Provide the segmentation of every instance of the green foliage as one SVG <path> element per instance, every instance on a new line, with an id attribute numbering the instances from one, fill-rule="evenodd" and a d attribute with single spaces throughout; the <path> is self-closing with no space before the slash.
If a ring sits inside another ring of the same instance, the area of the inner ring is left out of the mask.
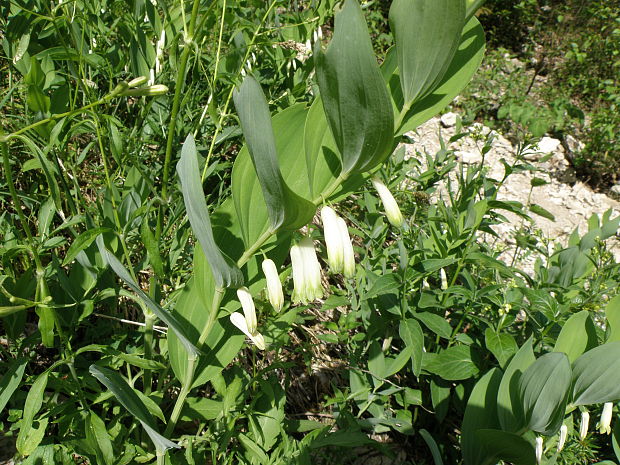
<path id="1" fill-rule="evenodd" d="M 484 55 L 484 33 L 473 13 L 479 2 L 399 0 L 391 4 L 392 47 L 380 65 L 363 15 L 369 4 L 346 0 L 335 13 L 335 2 L 190 2 L 70 2 L 3 5 L 2 110 L 0 204 L 0 425 L 21 463 L 291 464 L 353 463 L 368 450 L 390 456 L 400 444 L 415 463 L 534 463 L 534 432 L 550 435 L 573 418 L 574 406 L 620 400 L 618 373 L 605 369 L 617 359 L 617 290 L 620 272 L 602 243 L 617 232 L 620 217 L 591 217 L 587 234 L 574 233 L 567 247 L 527 239 L 522 246 L 540 257 L 532 276 L 502 262 L 488 240 L 509 210 L 528 221 L 531 214 L 547 215 L 541 208 L 498 200 L 498 192 L 509 175 L 533 168 L 520 153 L 501 179 L 491 179 L 482 165 L 460 166 L 448 145 L 466 134 L 457 134 L 436 153 L 405 156 L 405 135 L 453 101 L 475 73 Z M 352 277 L 324 273 L 318 278 L 327 298 L 274 311 L 265 296 L 261 260 L 273 259 L 287 297 L 301 270 L 288 270 L 290 247 L 303 236 L 317 246 L 320 264 L 328 262 L 316 210 L 325 204 L 337 209 L 352 240 L 357 263 Z M 389 185 L 404 216 L 403 227 L 392 227 L 368 181 L 374 175 Z M 592 458 L 600 442 L 606 458 L 614 443 L 606 436 L 581 443 L 573 433 L 564 458 Z M 259 326 L 248 335 L 265 339 L 266 351 L 248 344 L 231 313 L 254 314 Z M 254 308 L 239 302 L 236 292 L 243 285 L 254 299 Z M 492 135 L 481 144 L 483 157 L 493 145 Z M 312 37 L 320 24 L 326 38 Z"/>

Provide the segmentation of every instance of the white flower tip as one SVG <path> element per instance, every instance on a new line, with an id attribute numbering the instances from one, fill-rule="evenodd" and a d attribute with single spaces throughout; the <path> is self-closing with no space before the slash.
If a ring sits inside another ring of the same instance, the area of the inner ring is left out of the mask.
<path id="1" fill-rule="evenodd" d="M 568 429 L 566 425 L 564 423 L 560 428 L 559 438 L 558 443 L 557 450 L 559 453 L 563 449 L 567 436 Z"/>
<path id="2" fill-rule="evenodd" d="M 539 436 L 540 437 L 536 437 L 535 441 L 536 445 L 535 452 L 536 460 L 537 464 L 540 464 L 542 459 L 543 449 L 543 438 Z"/>
<path id="3" fill-rule="evenodd" d="M 397 203 L 392 194 L 384 183 L 378 177 L 373 177 L 371 180 L 382 202 L 388 220 L 395 228 L 401 228 L 404 223 L 404 219 Z"/>
<path id="4" fill-rule="evenodd" d="M 254 334 L 257 329 L 257 320 L 256 316 L 255 307 L 252 297 L 247 287 L 242 287 L 237 290 L 238 298 L 241 304 L 246 321 L 248 330 L 250 334 Z"/>
<path id="5" fill-rule="evenodd" d="M 580 439 L 582 440 L 586 437 L 588 432 L 590 415 L 587 411 L 583 411 L 581 415 L 580 433 L 579 431 Z"/>
<path id="6" fill-rule="evenodd" d="M 276 265 L 271 259 L 265 259 L 262 263 L 262 269 L 266 279 L 268 299 L 275 310 L 278 312 L 282 309 L 284 302 L 284 297 L 281 283 Z"/>

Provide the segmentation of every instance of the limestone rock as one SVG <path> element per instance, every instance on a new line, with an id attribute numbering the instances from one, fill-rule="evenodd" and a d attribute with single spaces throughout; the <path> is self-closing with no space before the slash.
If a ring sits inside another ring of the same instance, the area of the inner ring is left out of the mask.
<path id="1" fill-rule="evenodd" d="M 441 116 L 440 120 L 443 127 L 448 128 L 452 127 L 456 125 L 458 115 L 452 111 Z"/>

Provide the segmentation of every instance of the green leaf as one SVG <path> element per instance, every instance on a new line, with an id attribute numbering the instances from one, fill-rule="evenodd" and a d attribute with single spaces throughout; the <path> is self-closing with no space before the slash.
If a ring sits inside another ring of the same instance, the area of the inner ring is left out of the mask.
<path id="1" fill-rule="evenodd" d="M 488 350 L 491 351 L 498 361 L 502 369 L 513 354 L 517 352 L 518 347 L 514 337 L 509 334 L 503 333 L 498 334 L 488 327 L 485 331 L 485 344 Z"/>
<path id="2" fill-rule="evenodd" d="M 482 429 L 477 431 L 476 437 L 485 449 L 489 458 L 486 462 L 482 462 L 478 465 L 485 465 L 495 463 L 500 460 L 516 465 L 532 465 L 536 464 L 536 460 L 534 447 L 523 437 L 516 434 L 494 429 Z"/>
<path id="3" fill-rule="evenodd" d="M 387 273 L 382 275 L 377 279 L 374 282 L 371 287 L 364 296 L 365 299 L 387 294 L 398 293 L 399 288 L 401 285 L 401 277 L 396 273 Z"/>
<path id="4" fill-rule="evenodd" d="M 592 320 L 587 310 L 583 310 L 571 316 L 564 324 L 556 341 L 554 352 L 562 352 L 566 354 L 570 362 L 574 362 L 577 358 L 585 352 L 597 346 L 597 340 L 596 329 Z"/>
<path id="5" fill-rule="evenodd" d="M 592 349 L 580 356 L 573 364 L 573 381 L 572 404 L 576 406 L 595 404 L 620 400 L 620 342 L 611 342 Z"/>
<path id="6" fill-rule="evenodd" d="M 443 465 L 443 461 L 438 447 L 436 442 L 429 432 L 422 428 L 419 432 L 429 448 L 434 461 L 435 465 Z"/>
<path id="7" fill-rule="evenodd" d="M 515 432 L 520 430 L 525 424 L 525 420 L 518 395 L 518 387 L 520 378 L 522 374 L 531 364 L 535 362 L 535 358 L 532 347 L 532 337 L 519 349 L 508 365 L 502 378 L 498 393 L 497 401 L 498 409 L 498 417 L 501 429 L 510 432 Z"/>
<path id="8" fill-rule="evenodd" d="M 334 34 L 326 53 L 322 51 L 320 41 L 315 44 L 314 55 L 317 78 L 324 108 L 333 135 L 341 156 L 343 175 L 367 171 L 385 159 L 393 149 L 393 113 L 387 89 L 379 69 L 362 12 L 356 0 L 346 0 L 340 12 L 336 14 Z"/>
<path id="9" fill-rule="evenodd" d="M 423 367 L 426 370 L 441 377 L 445 380 L 460 380 L 467 379 L 477 374 L 479 370 L 472 360 L 474 354 L 471 346 L 463 345 L 455 345 L 444 350 L 428 361 Z"/>
<path id="10" fill-rule="evenodd" d="M 146 249 L 149 259 L 151 265 L 155 274 L 160 278 L 164 278 L 164 268 L 162 258 L 159 249 L 159 245 L 151 228 L 147 217 L 145 216 L 142 220 L 141 229 L 141 237 Z"/>
<path id="11" fill-rule="evenodd" d="M 89 411 L 85 420 L 85 426 L 86 438 L 91 447 L 95 452 L 97 459 L 97 463 L 104 465 L 114 465 L 116 460 L 113 446 L 103 420 L 92 411 Z"/>
<path id="12" fill-rule="evenodd" d="M 608 324 L 609 330 L 609 334 L 607 342 L 611 342 L 620 341 L 620 295 L 617 295 L 608 302 L 605 308 L 605 314 Z"/>
<path id="13" fill-rule="evenodd" d="M 111 228 L 100 227 L 87 230 L 77 236 L 69 248 L 62 263 L 62 266 L 67 266 L 76 258 L 79 253 L 91 245 L 91 244 L 99 235 L 112 232 Z"/>
<path id="14" fill-rule="evenodd" d="M 532 430 L 546 436 L 552 435 L 558 431 L 562 423 L 571 382 L 571 370 L 569 361 L 565 353 L 551 352 L 540 357 L 526 369 L 519 381 L 519 393 L 527 426 Z"/>
<path id="15" fill-rule="evenodd" d="M 442 80 L 432 93 L 413 104 L 411 108 L 397 120 L 396 135 L 400 135 L 415 129 L 421 124 L 433 117 L 456 97 L 469 82 L 481 63 L 484 56 L 485 44 L 484 32 L 476 17 L 470 19 L 463 29 L 459 46 Z M 382 67 L 382 72 L 390 90 L 393 102 L 393 106 L 397 114 L 401 113 L 404 105 L 398 70 L 398 59 L 395 47 L 388 51 Z"/>
<path id="16" fill-rule="evenodd" d="M 20 357 L 12 362 L 0 381 L 0 414 L 2 414 L 5 407 L 13 394 L 21 382 L 28 360 Z"/>
<path id="17" fill-rule="evenodd" d="M 420 375 L 424 350 L 424 335 L 420 324 L 414 319 L 406 319 L 401 321 L 399 328 L 399 333 L 406 346 L 412 350 L 411 355 L 414 376 L 418 377 Z"/>
<path id="18" fill-rule="evenodd" d="M 181 153 L 181 157 L 177 165 L 177 171 L 180 180 L 185 206 L 192 229 L 211 267 L 217 288 L 241 287 L 244 282 L 243 276 L 240 271 L 230 258 L 225 255 L 214 241 L 210 218 L 201 184 L 195 142 L 193 137 L 190 133 L 185 140 Z"/>
<path id="19" fill-rule="evenodd" d="M 187 352 L 194 357 L 198 357 L 199 351 L 190 341 L 186 335 L 184 327 L 178 320 L 175 315 L 163 309 L 146 294 L 133 279 L 129 273 L 118 259 L 108 251 L 105 247 L 101 246 L 99 250 L 105 260 L 113 270 L 139 297 L 150 310 L 171 329 L 183 344 Z"/>
<path id="20" fill-rule="evenodd" d="M 461 446 L 463 453 L 464 465 L 481 465 L 487 462 L 488 458 L 486 452 L 476 437 L 476 432 L 481 429 L 493 428 L 497 428 L 499 425 L 497 417 L 497 395 L 502 377 L 502 373 L 500 369 L 494 368 L 488 372 L 476 383 L 468 400 L 463 419 L 462 427 Z"/>
<path id="21" fill-rule="evenodd" d="M 153 418 L 146 407 L 134 391 L 120 375 L 113 371 L 108 369 L 99 367 L 93 364 L 89 368 L 90 373 L 102 383 L 110 391 L 132 416 L 140 422 L 155 445 L 157 450 L 162 452 L 171 448 L 178 448 L 178 445 L 162 436 L 157 431 L 157 427 Z"/>
<path id="22" fill-rule="evenodd" d="M 43 437 L 45 428 L 40 429 L 43 424 L 47 425 L 47 419 L 39 421 L 39 428 L 34 428 L 33 423 L 36 415 L 39 411 L 42 405 L 44 392 L 48 381 L 48 373 L 46 370 L 35 380 L 30 389 L 25 402 L 24 407 L 20 430 L 17 438 L 16 445 L 17 450 L 23 456 L 29 456 L 39 444 Z"/>
<path id="23" fill-rule="evenodd" d="M 199 420 L 214 420 L 222 413 L 224 405 L 222 401 L 217 401 L 212 399 L 191 397 L 187 399 L 184 409 L 180 418 L 184 421 Z"/>
<path id="24" fill-rule="evenodd" d="M 402 92 L 407 107 L 433 91 L 446 72 L 454 56 L 459 44 L 465 20 L 466 9 L 464 0 L 394 0 L 390 8 L 389 15 L 390 26 L 394 36 Z"/>
<path id="25" fill-rule="evenodd" d="M 281 228 L 297 229 L 310 221 L 316 210 L 315 206 L 310 202 L 295 194 L 284 182 L 279 165 L 275 139 L 269 109 L 260 85 L 254 78 L 247 76 L 239 89 L 235 91 L 233 95 L 234 101 L 246 141 L 246 145 L 256 172 L 267 208 L 269 217 L 271 230 L 275 231 Z M 237 215 L 244 214 L 238 209 Z"/>
<path id="26" fill-rule="evenodd" d="M 553 214 L 547 210 L 540 206 L 536 204 L 532 204 L 528 207 L 530 211 L 536 214 L 552 221 L 555 221 L 555 218 Z"/>
<path id="27" fill-rule="evenodd" d="M 452 338 L 452 328 L 449 323 L 445 319 L 440 316 L 433 313 L 427 312 L 417 312 L 413 314 L 416 319 L 423 323 L 426 327 L 434 333 L 443 338 L 448 339 Z"/>

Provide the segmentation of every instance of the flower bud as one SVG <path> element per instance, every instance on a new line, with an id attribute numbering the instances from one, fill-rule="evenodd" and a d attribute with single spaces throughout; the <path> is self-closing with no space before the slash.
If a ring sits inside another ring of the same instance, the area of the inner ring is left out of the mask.
<path id="1" fill-rule="evenodd" d="M 557 450 L 559 453 L 563 449 L 567 436 L 567 431 L 568 433 L 567 427 L 564 423 L 560 428 Z"/>
<path id="2" fill-rule="evenodd" d="M 323 291 L 321 281 L 321 268 L 317 258 L 312 240 L 308 237 L 304 237 L 299 243 L 293 246 L 290 253 L 293 271 L 294 288 L 293 297 L 293 302 L 306 304 L 323 296 Z"/>
<path id="3" fill-rule="evenodd" d="M 372 182 L 379 195 L 385 211 L 388 221 L 395 227 L 400 228 L 403 226 L 404 220 L 401 212 L 396 201 L 390 191 L 380 179 L 376 177 L 372 177 Z"/>
<path id="4" fill-rule="evenodd" d="M 129 88 L 134 88 L 140 86 L 144 84 L 149 80 L 146 76 L 140 76 L 131 80 L 128 84 Z"/>
<path id="5" fill-rule="evenodd" d="M 164 85 L 158 84 L 156 85 L 152 85 L 135 89 L 125 90 L 120 96 L 157 96 L 166 94 L 168 91 L 168 87 Z"/>
<path id="6" fill-rule="evenodd" d="M 600 420 L 598 425 L 600 434 L 611 434 L 611 423 L 613 407 L 613 402 L 606 402 L 604 405 Z"/>
<path id="7" fill-rule="evenodd" d="M 579 433 L 580 439 L 583 440 L 586 436 L 588 432 L 589 420 L 590 417 L 588 412 L 587 411 L 583 411 L 581 415 L 581 421 Z"/>
<path id="8" fill-rule="evenodd" d="M 440 270 L 441 288 L 442 290 L 446 290 L 448 287 L 448 283 L 446 273 L 444 269 L 442 267 Z"/>
<path id="9" fill-rule="evenodd" d="M 324 235 L 327 251 L 330 270 L 334 273 L 340 273 L 343 271 L 344 261 L 344 245 L 342 241 L 343 237 L 341 233 L 337 215 L 333 209 L 328 206 L 324 206 L 321 210 L 321 215 L 324 231 Z"/>
<path id="10" fill-rule="evenodd" d="M 339 217 L 338 220 L 339 232 L 340 232 L 343 249 L 343 275 L 347 278 L 353 278 L 355 275 L 355 258 L 352 243 L 348 232 L 348 228 L 344 219 Z"/>
<path id="11" fill-rule="evenodd" d="M 265 259 L 262 263 L 262 269 L 266 279 L 267 289 L 267 295 L 270 302 L 274 309 L 278 312 L 283 308 L 284 300 L 282 286 L 275 263 L 269 259 Z"/>
<path id="12" fill-rule="evenodd" d="M 543 438 L 539 436 L 535 439 L 536 448 L 535 446 L 535 451 L 536 463 L 539 464 L 541 463 L 543 451 Z"/>
<path id="13" fill-rule="evenodd" d="M 256 333 L 257 329 L 257 319 L 255 310 L 255 306 L 251 295 L 249 291 L 246 287 L 242 287 L 237 290 L 237 294 L 242 307 L 246 322 L 248 331 L 252 334 Z"/>
<path id="14" fill-rule="evenodd" d="M 266 346 L 265 343 L 264 338 L 261 334 L 257 332 L 251 333 L 248 329 L 246 318 L 242 314 L 237 312 L 233 312 L 230 316 L 231 322 L 247 336 L 256 346 L 260 350 L 265 350 Z"/>

